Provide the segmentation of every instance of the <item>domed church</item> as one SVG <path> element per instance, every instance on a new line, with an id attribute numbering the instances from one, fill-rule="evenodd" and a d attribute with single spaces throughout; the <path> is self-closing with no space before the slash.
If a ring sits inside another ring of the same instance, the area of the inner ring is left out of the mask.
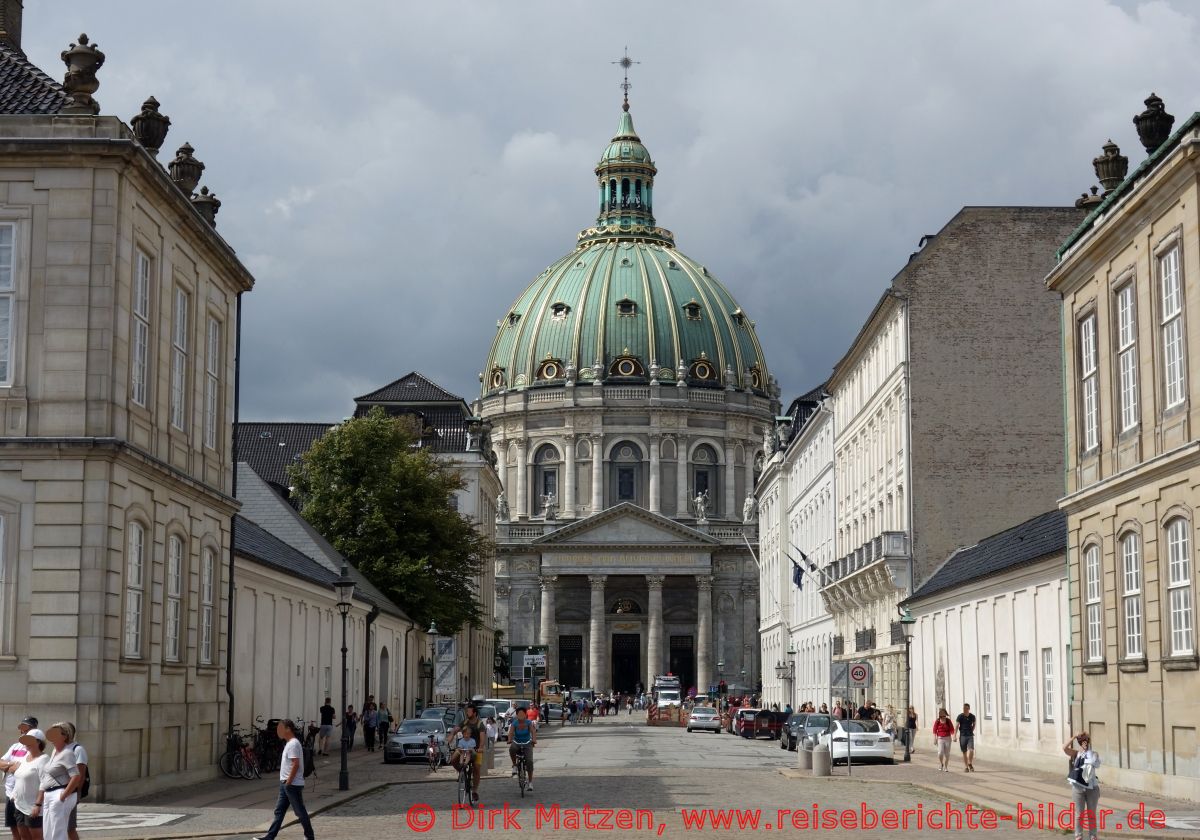
<path id="1" fill-rule="evenodd" d="M 544 646 L 548 673 L 569 686 L 629 692 L 668 672 L 703 694 L 720 681 L 752 688 L 758 683 L 758 619 L 754 483 L 779 412 L 778 387 L 767 366 L 752 320 L 707 266 L 677 251 L 672 232 L 658 226 L 654 213 L 656 165 L 635 129 L 626 96 L 617 131 L 596 164 L 598 214 L 594 224 L 580 232 L 575 249 L 539 274 L 502 316 L 483 371 L 479 412 L 491 426 L 503 488 L 497 524 L 496 622 L 513 654 L 509 674 L 515 681 L 537 675 L 523 668 L 526 647 Z"/>

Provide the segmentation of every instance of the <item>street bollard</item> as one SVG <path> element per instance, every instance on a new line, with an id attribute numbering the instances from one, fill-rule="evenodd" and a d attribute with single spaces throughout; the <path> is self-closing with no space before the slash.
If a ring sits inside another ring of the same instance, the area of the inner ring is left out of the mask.
<path id="1" fill-rule="evenodd" d="M 802 770 L 808 770 L 813 768 L 813 756 L 806 739 L 801 739 L 797 745 L 798 768 Z"/>
<path id="2" fill-rule="evenodd" d="M 828 747 L 823 744 L 818 744 L 812 751 L 811 755 L 812 773 L 813 777 L 822 777 L 831 776 L 831 753 Z"/>

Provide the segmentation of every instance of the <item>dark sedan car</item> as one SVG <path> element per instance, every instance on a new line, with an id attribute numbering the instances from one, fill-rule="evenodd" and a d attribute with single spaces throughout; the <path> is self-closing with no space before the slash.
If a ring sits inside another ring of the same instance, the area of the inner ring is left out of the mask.
<path id="1" fill-rule="evenodd" d="M 449 748 L 447 742 L 447 732 L 444 722 L 439 718 L 406 719 L 402 722 L 397 731 L 389 736 L 384 746 L 384 763 L 401 762 L 413 760 L 425 761 L 427 756 L 426 750 L 431 735 L 436 739 L 441 764 L 449 761 Z"/>
<path id="2" fill-rule="evenodd" d="M 814 713 L 795 713 L 789 718 L 781 737 L 781 747 L 794 751 L 803 739 L 808 738 L 815 740 L 817 736 L 829 730 L 831 719 L 830 714 Z"/>

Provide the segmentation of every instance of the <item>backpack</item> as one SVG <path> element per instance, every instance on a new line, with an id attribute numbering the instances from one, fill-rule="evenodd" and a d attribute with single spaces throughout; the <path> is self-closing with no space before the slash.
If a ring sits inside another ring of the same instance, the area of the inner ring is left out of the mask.
<path id="1" fill-rule="evenodd" d="M 79 792 L 80 799 L 86 798 L 88 796 L 90 789 L 90 770 L 85 767 L 84 774 L 84 780 Z"/>

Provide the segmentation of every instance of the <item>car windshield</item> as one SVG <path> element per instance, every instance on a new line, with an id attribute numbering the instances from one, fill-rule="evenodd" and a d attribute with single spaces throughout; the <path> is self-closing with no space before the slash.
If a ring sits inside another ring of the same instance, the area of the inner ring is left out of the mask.
<path id="1" fill-rule="evenodd" d="M 820 715 L 808 714 L 804 722 L 805 729 L 816 729 L 818 728 L 823 730 L 828 728 L 830 723 L 830 716 L 826 715 Z"/>
<path id="2" fill-rule="evenodd" d="M 489 703 L 495 707 L 497 714 L 502 715 L 508 712 L 511 704 L 508 700 L 500 699 L 490 700 Z"/>
<path id="3" fill-rule="evenodd" d="M 807 713 L 798 713 L 792 715 L 789 719 L 788 723 L 801 724 L 804 722 L 807 717 Z"/>
<path id="4" fill-rule="evenodd" d="M 428 708 L 422 713 L 421 718 L 441 719 L 445 713 L 445 709 L 438 707 L 433 708 Z"/>
<path id="5" fill-rule="evenodd" d="M 444 724 L 439 720 L 427 720 L 407 720 L 402 723 L 399 729 L 399 734 L 412 734 L 434 732 L 444 732 Z"/>
<path id="6" fill-rule="evenodd" d="M 880 723 L 876 721 L 867 721 L 851 720 L 841 722 L 841 726 L 845 731 L 855 733 L 877 733 L 882 731 Z"/>
<path id="7" fill-rule="evenodd" d="M 482 705 L 478 707 L 478 714 L 481 719 L 486 722 L 489 718 L 498 717 L 498 715 L 496 707 L 491 705 Z"/>
<path id="8" fill-rule="evenodd" d="M 716 713 L 714 709 L 710 707 L 697 707 L 692 712 L 693 717 L 714 717 Z"/>
<path id="9" fill-rule="evenodd" d="M 514 709 L 519 709 L 523 708 L 527 709 L 531 706 L 531 701 L 527 700 L 514 700 L 513 703 Z"/>

